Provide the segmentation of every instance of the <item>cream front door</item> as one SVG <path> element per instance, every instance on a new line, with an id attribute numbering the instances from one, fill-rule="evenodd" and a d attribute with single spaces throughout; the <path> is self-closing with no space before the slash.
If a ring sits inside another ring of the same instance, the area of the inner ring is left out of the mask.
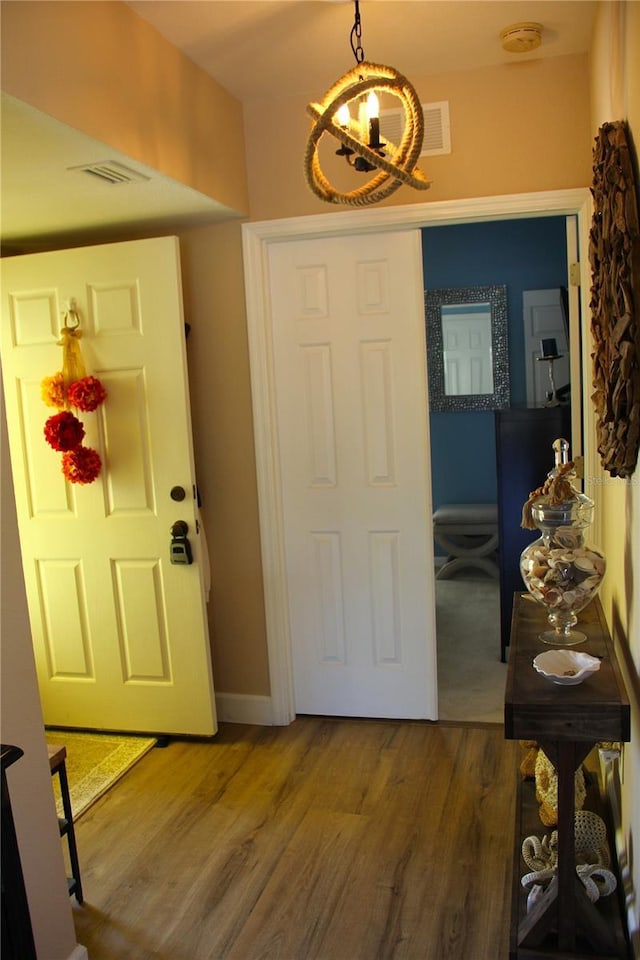
<path id="1" fill-rule="evenodd" d="M 296 713 L 437 719 L 437 698 L 426 365 L 423 294 L 416 277 L 421 277 L 421 245 L 418 231 L 277 243 L 269 246 L 269 273 L 279 456 Z"/>
<path id="2" fill-rule="evenodd" d="M 199 534 L 187 376 L 178 241 L 169 237 L 14 257 L 2 261 L 2 352 L 3 376 L 24 571 L 43 713 L 47 725 L 174 734 L 210 735 L 217 731 L 203 580 L 203 543 Z M 56 412 L 41 401 L 40 381 L 61 369 L 60 331 L 64 303 L 74 298 L 82 332 L 81 347 L 87 373 L 99 378 L 109 396 L 94 413 L 79 414 L 87 432 L 83 443 L 99 451 L 103 465 L 97 480 L 85 485 L 67 483 L 61 472 L 61 456 L 46 443 L 42 429 L 47 418 Z M 170 563 L 170 529 L 177 520 L 186 521 L 194 561 L 191 565 Z M 185 498 L 174 501 L 169 492 L 180 486 Z"/>

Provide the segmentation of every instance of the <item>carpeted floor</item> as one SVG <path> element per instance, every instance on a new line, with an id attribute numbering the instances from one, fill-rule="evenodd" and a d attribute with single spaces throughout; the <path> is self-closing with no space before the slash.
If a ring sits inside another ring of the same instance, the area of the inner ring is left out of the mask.
<path id="1" fill-rule="evenodd" d="M 453 579 L 436 581 L 436 608 L 439 714 L 440 720 L 502 723 L 507 664 L 500 662 L 500 637 L 499 586 L 498 581 L 479 573 L 461 571 Z"/>
<path id="2" fill-rule="evenodd" d="M 139 760 L 155 745 L 157 739 L 149 737 L 77 732 L 47 728 L 46 739 L 48 745 L 64 745 L 67 751 L 66 768 L 74 821 L 111 787 Z M 59 790 L 59 777 L 52 777 L 59 817 L 63 814 Z"/>

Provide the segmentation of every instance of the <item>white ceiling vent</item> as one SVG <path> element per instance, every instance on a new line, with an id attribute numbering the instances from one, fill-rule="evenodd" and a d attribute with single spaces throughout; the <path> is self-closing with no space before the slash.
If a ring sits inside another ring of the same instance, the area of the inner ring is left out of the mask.
<path id="1" fill-rule="evenodd" d="M 422 150 L 420 156 L 430 156 L 451 154 L 451 146 L 449 108 L 449 101 L 441 101 L 422 105 L 424 120 L 424 136 Z M 387 137 L 394 145 L 399 145 L 403 133 L 405 120 L 403 109 L 380 110 L 380 130 L 382 138 Z"/>
<path id="2" fill-rule="evenodd" d="M 109 162 L 89 164 L 67 168 L 72 171 L 79 171 L 90 175 L 112 185 L 118 185 L 150 180 L 150 178 L 116 161 L 109 161 Z"/>

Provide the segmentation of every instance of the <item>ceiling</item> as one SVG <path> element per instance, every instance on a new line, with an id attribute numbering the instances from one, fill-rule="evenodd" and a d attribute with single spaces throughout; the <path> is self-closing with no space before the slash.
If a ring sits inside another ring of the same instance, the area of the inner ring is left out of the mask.
<path id="1" fill-rule="evenodd" d="M 128 5 L 241 101 L 290 93 L 298 94 L 316 90 L 320 97 L 337 78 L 355 65 L 349 39 L 354 20 L 353 0 L 129 0 Z M 596 3 L 579 0 L 360 0 L 361 40 L 367 60 L 392 65 L 407 77 L 476 68 L 513 61 L 513 55 L 503 52 L 498 34 L 504 27 L 525 20 L 543 24 L 543 45 L 523 58 L 558 56 L 588 51 Z"/>
<path id="2" fill-rule="evenodd" d="M 104 144 L 3 93 L 1 104 L 1 236 L 3 253 L 23 252 L 30 247 L 39 248 L 48 240 L 69 241 L 81 234 L 83 243 L 107 241 L 111 235 L 122 235 L 124 230 L 144 232 L 146 228 L 162 229 L 165 225 L 174 230 L 180 223 L 208 222 L 229 214 L 229 210 L 210 198 L 151 169 Z M 135 176 L 132 182 L 115 184 L 102 180 L 84 170 L 85 164 L 106 164 L 116 173 Z"/>
<path id="3" fill-rule="evenodd" d="M 160 174 L 11 97 L 2 94 L 2 205 L 1 232 L 4 249 L 20 248 L 38 239 L 82 235 L 84 241 L 99 241 L 125 226 L 142 230 L 152 225 L 208 222 L 229 215 L 229 211 L 203 195 Z M 130 0 L 128 5 L 240 101 L 311 92 L 318 98 L 355 63 L 349 40 L 355 10 L 351 0 Z M 360 0 L 361 41 L 367 60 L 390 64 L 409 77 L 495 65 L 519 59 L 561 56 L 589 51 L 596 0 Z M 542 46 L 530 53 L 514 55 L 503 51 L 498 34 L 503 28 L 522 20 L 542 23 Z M 142 178 L 117 188 L 77 168 L 97 162 L 120 163 Z"/>

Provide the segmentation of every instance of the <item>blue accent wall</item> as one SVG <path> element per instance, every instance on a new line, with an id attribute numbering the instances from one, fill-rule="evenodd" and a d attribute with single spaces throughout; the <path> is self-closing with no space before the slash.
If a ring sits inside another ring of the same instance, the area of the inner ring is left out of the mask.
<path id="1" fill-rule="evenodd" d="M 423 267 L 425 288 L 430 289 L 506 284 L 509 327 L 509 354 L 511 406 L 526 406 L 526 386 L 522 300 L 523 290 L 556 288 L 567 286 L 566 229 L 564 216 L 427 227 L 422 230 Z M 430 414 L 433 510 L 443 503 L 496 502 L 497 496 L 494 413 L 483 412 L 439 412 Z"/>

